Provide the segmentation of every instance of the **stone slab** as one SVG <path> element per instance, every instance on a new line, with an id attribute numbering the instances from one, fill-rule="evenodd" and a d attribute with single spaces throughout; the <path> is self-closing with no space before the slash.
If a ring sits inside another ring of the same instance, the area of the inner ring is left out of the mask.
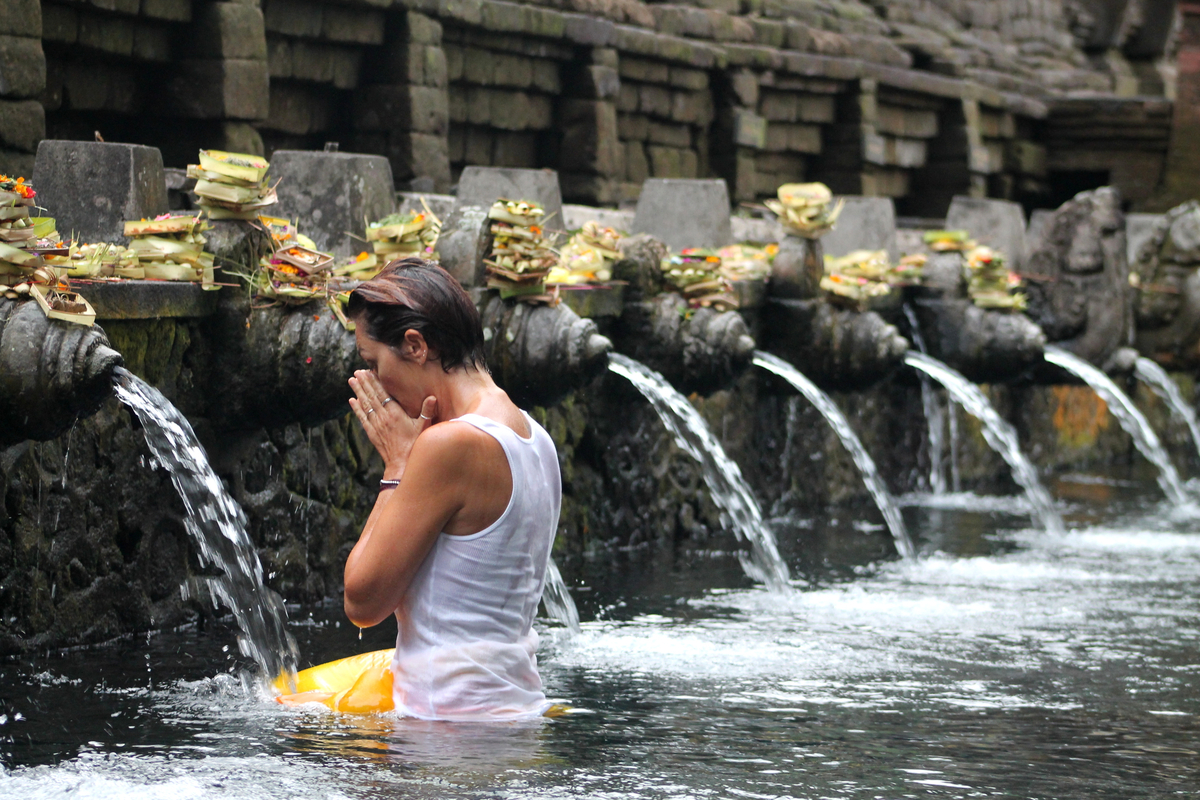
<path id="1" fill-rule="evenodd" d="M 95 310 L 98 320 L 203 317 L 211 314 L 216 310 L 219 291 L 203 290 L 198 284 L 189 282 L 155 281 L 88 282 L 76 279 L 71 286 L 86 298 Z"/>
<path id="2" fill-rule="evenodd" d="M 733 216 L 730 220 L 732 238 L 734 242 L 747 242 L 763 244 L 780 242 L 785 234 L 782 226 L 777 219 L 771 219 L 740 217 Z"/>
<path id="3" fill-rule="evenodd" d="M 443 219 L 443 225 L 436 248 L 441 266 L 457 279 L 464 288 L 470 289 L 483 286 L 485 278 L 483 259 L 487 254 L 491 239 L 488 215 L 490 202 L 486 205 L 457 204 L 452 212 Z"/>
<path id="4" fill-rule="evenodd" d="M 1024 266 L 1026 250 L 1026 223 L 1022 207 L 1015 202 L 988 198 L 976 198 L 959 195 L 954 197 L 951 203 L 946 222 L 947 228 L 953 230 L 966 229 L 978 243 L 1003 251 L 1011 269 L 1018 271 Z"/>
<path id="5" fill-rule="evenodd" d="M 1128 261 L 1131 266 L 1135 263 L 1138 251 L 1152 233 L 1154 227 L 1162 218 L 1162 214 L 1131 213 L 1125 215 Z"/>
<path id="6" fill-rule="evenodd" d="M 1052 219 L 1054 212 L 1049 209 L 1036 209 L 1031 212 L 1029 222 L 1026 231 L 1026 259 L 1034 252 L 1046 228 L 1047 223 Z"/>
<path id="7" fill-rule="evenodd" d="M 277 188 L 279 201 L 272 212 L 295 221 L 301 232 L 311 237 L 319 249 L 342 257 L 366 248 L 366 241 L 350 236 L 365 237 L 366 224 L 394 212 L 395 194 L 390 163 L 386 157 L 376 155 L 314 151 L 278 150 L 271 157 L 270 179 L 279 182 Z"/>
<path id="8" fill-rule="evenodd" d="M 558 292 L 561 303 L 569 308 L 582 318 L 594 319 L 608 317 L 619 317 L 624 307 L 623 299 L 624 285 L 597 287 L 582 287 L 560 286 Z"/>
<path id="9" fill-rule="evenodd" d="M 141 145 L 57 140 L 43 140 L 38 147 L 32 179 L 38 193 L 38 202 L 57 222 L 57 229 L 65 236 L 71 235 L 81 242 L 124 242 L 123 225 L 126 220 L 136 220 L 165 213 L 169 207 L 161 153 L 158 149 Z"/>
<path id="10" fill-rule="evenodd" d="M 436 217 L 444 221 L 453 209 L 456 199 L 453 195 L 436 194 L 431 192 L 408 191 L 396 193 L 397 211 L 401 213 L 423 213 L 426 207 L 421 203 L 422 197 Z"/>
<path id="11" fill-rule="evenodd" d="M 468 166 L 463 171 L 457 187 L 457 205 L 482 205 L 490 207 L 497 199 L 528 200 L 541 203 L 545 211 L 547 228 L 556 229 L 563 225 L 563 202 L 557 172 L 553 170 Z"/>
<path id="12" fill-rule="evenodd" d="M 673 252 L 689 247 L 724 247 L 732 242 L 729 193 L 725 180 L 675 179 L 662 179 L 654 178 L 644 182 L 638 203 L 631 233 L 648 233 L 665 242 Z"/>
<path id="13" fill-rule="evenodd" d="M 821 238 L 824 254 L 834 256 L 843 256 L 855 250 L 886 250 L 892 262 L 899 258 L 899 249 L 897 241 L 894 201 L 890 198 L 878 197 L 845 196 L 837 199 L 844 200 L 844 206 L 833 229 Z"/>

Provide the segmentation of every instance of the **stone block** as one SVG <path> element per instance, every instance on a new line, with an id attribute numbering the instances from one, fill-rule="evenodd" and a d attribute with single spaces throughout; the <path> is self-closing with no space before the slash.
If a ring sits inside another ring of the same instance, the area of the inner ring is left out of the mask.
<path id="1" fill-rule="evenodd" d="M 288 2 L 280 2 L 276 1 L 265 4 L 264 23 L 266 31 L 295 37 L 318 38 L 322 35 L 324 5 L 316 0 L 292 0 Z"/>
<path id="2" fill-rule="evenodd" d="M 673 86 L 694 91 L 705 90 L 709 89 L 709 75 L 706 71 L 671 65 L 669 69 L 669 83 Z"/>
<path id="3" fill-rule="evenodd" d="M 605 46 L 615 42 L 615 29 L 613 24 L 610 20 L 597 18 L 581 14 L 566 13 L 562 15 L 564 23 L 564 36 L 571 41 L 582 45 Z"/>
<path id="4" fill-rule="evenodd" d="M 447 139 L 443 136 L 419 133 L 394 132 L 390 135 L 387 153 L 393 168 L 393 173 L 397 180 L 425 180 L 433 183 L 435 191 L 448 191 L 450 187 L 450 168 Z"/>
<path id="5" fill-rule="evenodd" d="M 1027 250 L 1025 238 L 1026 222 L 1022 208 L 1019 204 L 1004 200 L 960 196 L 953 197 L 947 216 L 946 223 L 948 229 L 965 229 L 980 243 L 999 250 L 1006 256 L 1011 269 L 1018 271 L 1023 267 Z"/>
<path id="6" fill-rule="evenodd" d="M 611 67 L 600 65 L 586 65 L 571 72 L 567 87 L 568 92 L 573 96 L 588 99 L 612 99 L 617 97 L 620 91 L 621 83 L 617 70 Z"/>
<path id="7" fill-rule="evenodd" d="M 669 120 L 671 111 L 671 92 L 666 87 L 649 84 L 642 84 L 639 89 L 639 109 L 642 113 Z"/>
<path id="8" fill-rule="evenodd" d="M 270 109 L 268 117 L 261 126 L 266 129 L 297 135 L 303 135 L 313 132 L 327 129 L 331 117 L 332 105 L 328 96 L 318 90 L 314 92 L 306 85 L 282 82 L 272 86 L 270 98 Z"/>
<path id="9" fill-rule="evenodd" d="M 686 125 L 676 125 L 657 122 L 650 122 L 648 132 L 648 140 L 653 143 L 680 148 L 690 147 L 692 143 L 690 128 Z"/>
<path id="10" fill-rule="evenodd" d="M 169 109 L 180 116 L 204 119 L 231 119 L 254 120 L 265 118 L 269 112 L 269 79 L 266 60 L 183 60 L 177 65 L 175 74 L 169 82 L 166 96 L 170 98 Z"/>
<path id="11" fill-rule="evenodd" d="M 428 45 L 437 45 L 441 44 L 443 36 L 442 24 L 428 15 L 410 11 L 405 14 L 407 34 L 407 40 L 412 43 L 416 43 Z"/>
<path id="12" fill-rule="evenodd" d="M 759 77 L 751 70 L 743 68 L 732 73 L 730 77 L 730 84 L 738 103 L 749 109 L 757 108 L 759 100 Z"/>
<path id="13" fill-rule="evenodd" d="M 463 52 L 463 66 L 462 75 L 464 81 L 483 86 L 489 86 L 494 83 L 495 63 L 496 54 L 479 48 L 466 48 Z"/>
<path id="14" fill-rule="evenodd" d="M 420 82 L 427 86 L 440 88 L 448 85 L 448 70 L 445 53 L 440 48 L 432 46 L 425 46 L 423 51 L 422 78 Z"/>
<path id="15" fill-rule="evenodd" d="M 324 7 L 321 32 L 323 37 L 331 41 L 370 45 L 379 45 L 384 43 L 384 14 L 379 11 L 328 4 Z"/>
<path id="16" fill-rule="evenodd" d="M 6 35 L 35 38 L 39 38 L 43 36 L 42 8 L 39 0 L 6 0 L 0 7 L 0 35 Z"/>
<path id="17" fill-rule="evenodd" d="M 265 60 L 267 56 L 264 19 L 262 11 L 258 7 L 229 2 L 198 3 L 194 13 L 194 25 L 186 38 L 190 53 L 196 57 L 212 58 Z M 83 29 L 81 24 L 81 40 L 83 35 Z"/>
<path id="18" fill-rule="evenodd" d="M 44 140 L 39 144 L 32 180 L 38 191 L 40 203 L 52 210 L 60 230 L 74 233 L 80 241 L 124 241 L 123 226 L 125 220 L 153 217 L 166 212 L 168 205 L 161 153 L 158 149 L 139 145 L 58 140 Z"/>
<path id="19" fill-rule="evenodd" d="M 640 184 L 650 177 L 650 166 L 644 145 L 639 141 L 627 141 L 625 145 L 625 179 L 630 182 Z"/>
<path id="20" fill-rule="evenodd" d="M 495 141 L 491 128 L 472 127 L 465 130 L 463 150 L 463 161 L 468 164 L 483 165 L 490 165 Z"/>
<path id="21" fill-rule="evenodd" d="M 268 71 L 270 79 L 283 79 L 292 77 L 293 71 L 292 48 L 290 39 L 272 36 L 267 38 L 267 51 Z"/>
<path id="22" fill-rule="evenodd" d="M 490 125 L 490 115 L 491 111 L 489 90 L 482 87 L 470 86 L 467 91 L 467 121 L 474 125 Z"/>
<path id="23" fill-rule="evenodd" d="M 445 54 L 447 67 L 447 77 L 449 81 L 454 82 L 462 79 L 464 72 L 464 49 L 458 45 L 446 44 L 442 48 Z"/>
<path id="24" fill-rule="evenodd" d="M 47 4 L 41 12 L 42 24 L 41 38 L 46 41 L 56 42 L 66 44 L 74 44 L 78 39 L 79 14 L 76 9 L 66 6 Z M 38 34 L 25 34 L 37 37 Z"/>
<path id="25" fill-rule="evenodd" d="M 0 148 L 0 173 L 12 176 L 24 176 L 33 174 L 35 163 L 35 156 L 30 153 Z"/>
<path id="26" fill-rule="evenodd" d="M 533 87 L 547 94 L 554 95 L 561 93 L 561 80 L 558 62 L 548 60 L 536 60 L 533 62 L 532 83 Z"/>
<path id="27" fill-rule="evenodd" d="M 762 93 L 759 112 L 767 120 L 773 122 L 795 122 L 798 118 L 798 99 L 795 94 L 770 91 Z"/>
<path id="28" fill-rule="evenodd" d="M 895 212 L 894 202 L 888 197 L 867 197 L 849 196 L 838 199 L 844 200 L 843 209 L 833 230 L 823 236 L 821 240 L 825 254 L 836 256 L 843 256 L 855 250 L 887 250 L 893 262 L 899 257 L 896 235 Z"/>
<path id="29" fill-rule="evenodd" d="M 616 113 L 613 104 L 600 101 L 568 100 L 561 103 L 561 123 L 563 127 L 563 135 L 560 158 L 563 169 L 575 172 L 590 172 L 614 177 L 623 171 L 624 152 L 618 136 Z"/>
<path id="30" fill-rule="evenodd" d="M 654 5 L 650 7 L 655 19 L 655 29 L 662 34 L 681 35 L 685 34 L 685 9 L 679 6 L 671 5 Z"/>
<path id="31" fill-rule="evenodd" d="M 768 132 L 770 127 L 764 119 L 751 111 L 741 108 L 735 108 L 731 110 L 731 116 L 729 122 L 733 143 L 740 146 L 761 149 L 766 146 Z"/>
<path id="32" fill-rule="evenodd" d="M 360 130 L 383 131 L 402 129 L 444 136 L 449 123 L 449 108 L 448 93 L 440 89 L 419 86 L 378 84 L 364 87 L 355 93 L 354 102 L 355 127 Z"/>
<path id="33" fill-rule="evenodd" d="M 620 85 L 616 101 L 618 110 L 622 112 L 634 112 L 638 110 L 640 102 L 638 84 L 628 82 L 624 82 Z"/>
<path id="34" fill-rule="evenodd" d="M 492 79 L 493 85 L 520 88 L 526 88 L 532 83 L 532 60 L 526 57 L 512 54 L 495 54 Z"/>
<path id="35" fill-rule="evenodd" d="M 496 199 L 503 198 L 535 201 L 543 205 L 548 223 L 559 224 L 562 218 L 562 197 L 557 172 L 545 169 L 522 169 L 469 166 L 464 169 L 458 184 L 456 209 L 469 206 L 488 208 Z"/>
<path id="36" fill-rule="evenodd" d="M 618 134 L 620 139 L 627 141 L 644 141 L 649 137 L 650 119 L 642 115 L 628 114 L 618 114 Z"/>
<path id="37" fill-rule="evenodd" d="M 925 166 L 927 155 L 927 144 L 925 140 L 921 139 L 887 138 L 884 163 L 908 169 L 917 168 Z"/>
<path id="38" fill-rule="evenodd" d="M 278 214 L 301 221 L 304 232 L 312 238 L 319 249 L 344 256 L 361 249 L 360 243 L 346 235 L 365 236 L 365 223 L 392 213 L 395 204 L 393 174 L 387 158 L 375 155 L 310 151 L 278 150 L 271 157 L 271 177 L 278 182 Z"/>
<path id="39" fill-rule="evenodd" d="M 466 135 L 466 129 L 462 126 L 456 126 L 452 125 L 449 130 L 447 135 L 448 151 L 448 158 L 453 163 L 461 163 L 464 159 Z M 452 101 L 452 122 L 453 120 L 453 99 Z"/>
<path id="40" fill-rule="evenodd" d="M 141 0 L 140 7 L 141 16 L 175 22 L 190 22 L 192 18 L 192 0 Z"/>
<path id="41" fill-rule="evenodd" d="M 797 117 L 799 121 L 811 123 L 831 123 L 835 120 L 836 110 L 833 96 L 809 95 L 797 95 Z"/>
<path id="42" fill-rule="evenodd" d="M 454 208 L 443 220 L 443 225 L 437 246 L 441 266 L 466 288 L 482 286 L 485 280 L 483 259 L 487 256 L 490 243 L 490 223 L 487 216 L 490 206 L 498 196 L 521 199 L 537 199 L 514 194 L 499 194 L 484 202 L 466 203 L 462 200 L 460 179 L 460 194 Z M 478 167 L 467 167 L 464 171 L 464 177 L 470 171 L 485 169 Z M 558 185 L 555 177 L 554 190 L 558 193 Z"/>
<path id="43" fill-rule="evenodd" d="M 154 62 L 168 62 L 172 55 L 172 32 L 170 26 L 164 24 L 148 23 L 139 22 L 134 29 L 134 38 L 132 55 L 135 60 Z"/>
<path id="44" fill-rule="evenodd" d="M 45 88 L 46 76 L 46 63 L 40 39 L 8 36 L 0 36 L 0 96 L 12 98 L 27 98 L 36 97 Z"/>
<path id="45" fill-rule="evenodd" d="M 114 64 L 100 64 L 84 62 L 69 62 L 64 70 L 63 83 L 68 107 L 74 110 L 102 110 L 110 112 L 132 113 L 138 109 L 138 75 L 132 67 Z"/>
<path id="46" fill-rule="evenodd" d="M 132 54 L 134 38 L 134 21 L 127 18 L 113 17 L 97 14 L 81 13 L 79 17 L 77 41 L 81 46 L 102 52 L 127 57 Z"/>
<path id="47" fill-rule="evenodd" d="M 711 121 L 711 102 L 707 92 L 677 91 L 672 93 L 670 118 L 677 122 L 701 125 L 705 125 Z"/>
<path id="48" fill-rule="evenodd" d="M 0 101 L 0 145 L 6 149 L 32 153 L 36 151 L 38 144 L 45 136 L 45 111 L 41 103 L 36 100 Z"/>
<path id="49" fill-rule="evenodd" d="M 449 119 L 452 124 L 450 130 L 454 130 L 453 124 L 467 122 L 468 118 L 467 92 L 460 87 L 450 87 L 448 92 L 449 112 Z"/>
<path id="50" fill-rule="evenodd" d="M 531 168 L 537 165 L 537 134 L 528 132 L 516 132 L 502 131 L 496 135 L 490 164 L 501 167 Z"/>
<path id="51" fill-rule="evenodd" d="M 694 149 L 686 148 L 681 150 L 679 155 L 680 163 L 680 176 L 687 179 L 697 178 L 699 175 L 699 158 L 697 153 Z"/>
<path id="52" fill-rule="evenodd" d="M 666 63 L 626 57 L 620 59 L 618 70 L 620 77 L 646 83 L 669 83 L 670 69 Z"/>
<path id="53" fill-rule="evenodd" d="M 337 47 L 330 50 L 330 66 L 331 72 L 330 81 L 336 89 L 352 89 L 358 86 L 363 55 L 361 48 Z"/>
<path id="54" fill-rule="evenodd" d="M 938 120 L 936 111 L 900 107 L 879 103 L 876 110 L 876 128 L 881 133 L 910 138 L 934 138 L 938 132 Z"/>
<path id="55" fill-rule="evenodd" d="M 219 293 L 206 290 L 196 283 L 164 281 L 123 281 L 111 283 L 95 283 L 88 286 L 87 299 L 96 312 L 97 320 L 184 318 L 209 316 L 216 310 Z"/>
<path id="56" fill-rule="evenodd" d="M 687 247 L 722 247 L 731 243 L 730 206 L 728 191 L 724 180 L 679 180 L 652 178 L 644 183 L 630 233 L 648 233 L 661 240 L 674 252 Z"/>

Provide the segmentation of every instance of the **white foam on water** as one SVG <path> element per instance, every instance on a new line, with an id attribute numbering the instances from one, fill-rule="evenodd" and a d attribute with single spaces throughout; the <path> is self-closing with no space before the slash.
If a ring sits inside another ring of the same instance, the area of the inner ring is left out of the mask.
<path id="1" fill-rule="evenodd" d="M 1028 515 L 1032 509 L 1027 499 L 1021 496 L 996 496 L 980 495 L 970 492 L 938 493 L 909 493 L 899 496 L 896 501 L 903 507 L 918 507 L 934 509 L 1000 513 L 1016 515 Z"/>

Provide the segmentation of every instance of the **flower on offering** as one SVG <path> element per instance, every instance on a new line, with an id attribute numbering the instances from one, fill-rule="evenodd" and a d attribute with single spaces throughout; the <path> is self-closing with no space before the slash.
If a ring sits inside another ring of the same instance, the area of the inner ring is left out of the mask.
<path id="1" fill-rule="evenodd" d="M 722 272 L 722 257 L 715 251 L 704 248 L 686 248 L 677 255 L 669 255 L 661 262 L 660 267 L 665 281 L 684 297 L 692 307 L 710 307 L 720 311 L 736 309 L 739 304 L 728 277 Z"/>
<path id="2" fill-rule="evenodd" d="M 612 265 L 620 259 L 619 244 L 622 235 L 613 229 L 601 227 L 598 222 L 590 221 L 583 225 L 560 251 L 558 264 L 551 269 L 546 279 L 546 284 L 558 284 L 575 285 L 608 282 L 612 277 Z"/>
<path id="3" fill-rule="evenodd" d="M 720 273 L 730 280 L 765 280 L 770 274 L 772 260 L 778 251 L 778 245 L 773 243 L 761 248 L 746 244 L 736 244 L 720 249 L 716 254 L 721 260 Z"/>
<path id="4" fill-rule="evenodd" d="M 206 240 L 203 233 L 212 227 L 198 211 L 161 215 L 152 220 L 127 221 L 124 225 L 124 234 L 131 239 L 128 251 L 134 255 L 133 263 L 120 262 L 113 267 L 113 276 L 126 278 L 200 282 L 205 289 L 217 289 L 214 280 L 214 255 L 203 250 Z"/>
<path id="5" fill-rule="evenodd" d="M 441 228 L 441 222 L 431 213 L 415 213 L 409 212 L 392 214 L 368 225 L 366 232 L 366 239 L 371 242 L 374 253 L 379 257 L 381 267 L 391 260 L 410 255 L 431 256 Z"/>
<path id="6" fill-rule="evenodd" d="M 544 210 L 540 205 L 531 201 L 498 199 L 489 211 L 492 246 L 489 258 L 484 260 L 488 276 L 488 287 L 498 289 L 502 298 L 514 297 L 527 302 L 540 303 L 554 303 L 556 298 L 546 293 L 545 282 L 551 270 L 558 262 L 558 255 L 552 248 L 553 241 L 546 237 L 543 226 Z"/>
<path id="7" fill-rule="evenodd" d="M 865 310 L 873 300 L 887 296 L 894 287 L 919 284 L 926 259 L 923 255 L 906 256 L 896 265 L 891 264 L 886 250 L 858 250 L 841 257 L 825 256 L 825 274 L 820 287 L 828 292 L 831 300 L 858 310 Z"/>
<path id="8" fill-rule="evenodd" d="M 778 216 L 782 224 L 791 231 L 805 238 L 815 239 L 829 232 L 835 224 L 844 204 L 843 199 L 833 204 L 832 191 L 823 183 L 807 183 L 805 184 L 783 184 L 777 191 L 778 200 L 766 200 L 765 205 Z"/>
<path id="9" fill-rule="evenodd" d="M 966 266 L 968 273 L 968 293 L 973 303 L 980 308 L 1017 312 L 1024 310 L 1026 303 L 1026 295 L 1016 290 L 1022 287 L 1023 283 L 1019 276 L 1007 269 L 1005 258 L 1000 252 L 984 246 L 976 246 L 966 254 Z"/>

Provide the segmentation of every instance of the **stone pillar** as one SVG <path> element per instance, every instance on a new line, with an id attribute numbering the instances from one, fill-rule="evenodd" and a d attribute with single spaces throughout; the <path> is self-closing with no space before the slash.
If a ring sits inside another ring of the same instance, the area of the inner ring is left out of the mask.
<path id="1" fill-rule="evenodd" d="M 46 87 L 46 62 L 41 43 L 42 27 L 40 0 L 6 0 L 0 8 L 0 172 L 14 176 L 31 176 L 38 142 L 45 136 L 45 115 L 43 106 L 35 99 Z"/>
<path id="2" fill-rule="evenodd" d="M 1200 196 L 1200 2 L 1179 2 L 1179 9 L 1182 19 L 1178 41 L 1177 72 L 1177 88 L 1162 196 L 1152 204 L 1157 208 L 1167 208 L 1185 200 Z"/>
<path id="3" fill-rule="evenodd" d="M 625 174 L 625 151 L 619 138 L 616 100 L 621 87 L 617 51 L 609 48 L 592 48 L 588 63 L 573 64 L 565 82 L 568 96 L 563 98 L 558 107 L 559 126 L 562 131 L 560 163 L 562 191 L 567 200 L 586 204 L 603 205 L 617 203 L 620 183 Z"/>
<path id="4" fill-rule="evenodd" d="M 387 41 L 378 58 L 364 73 L 364 84 L 355 95 L 353 122 L 356 133 L 356 148 L 365 152 L 376 152 L 388 155 L 397 187 L 429 192 L 446 192 L 451 182 L 448 144 L 449 106 L 446 56 L 442 48 L 442 26 L 436 19 L 410 10 L 401 15 L 402 24 L 388 30 Z"/>
<path id="5" fill-rule="evenodd" d="M 249 122 L 267 118 L 269 111 L 269 84 L 266 41 L 263 14 L 257 3 L 225 2 L 196 2 L 193 8 L 193 25 L 186 39 L 185 57 L 179 61 L 163 99 L 171 113 L 187 118 L 226 121 L 228 129 L 223 138 L 233 141 L 252 142 L 258 138 L 248 132 Z"/>

